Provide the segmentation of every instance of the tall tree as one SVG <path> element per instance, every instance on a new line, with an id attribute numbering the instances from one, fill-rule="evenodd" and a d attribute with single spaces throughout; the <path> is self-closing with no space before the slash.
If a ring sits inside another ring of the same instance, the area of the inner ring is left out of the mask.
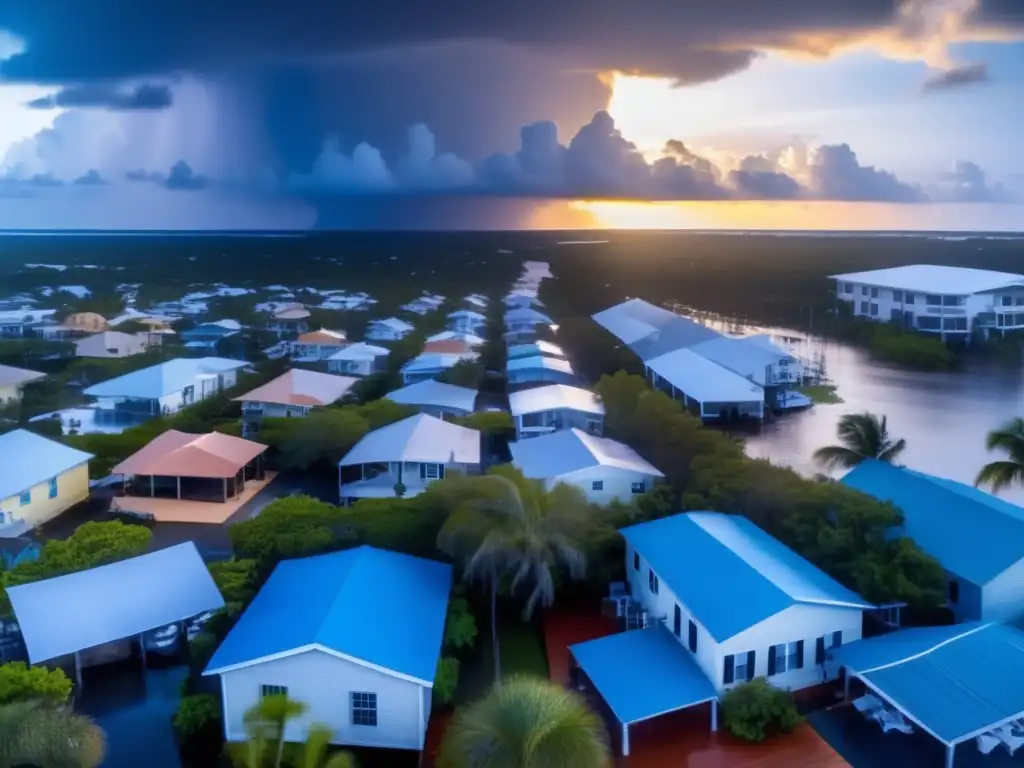
<path id="1" fill-rule="evenodd" d="M 869 458 L 892 463 L 906 447 L 905 439 L 893 440 L 887 431 L 887 418 L 866 412 L 857 414 L 847 414 L 841 417 L 837 426 L 837 435 L 841 444 L 823 447 L 816 450 L 813 459 L 827 469 L 853 468 Z"/>
<path id="2" fill-rule="evenodd" d="M 102 731 L 90 718 L 74 713 L 70 708 L 49 706 L 41 702 L 21 701 L 0 706 L 0 766 L 39 766 L 43 768 L 97 768 L 104 760 L 106 742 Z"/>
<path id="3" fill-rule="evenodd" d="M 528 620 L 538 606 L 550 606 L 555 599 L 555 569 L 565 568 L 573 579 L 583 578 L 587 562 L 579 544 L 590 526 L 589 508 L 579 489 L 560 484 L 548 492 L 540 482 L 525 479 L 516 469 L 506 465 L 492 469 L 488 475 L 458 480 L 466 490 L 465 502 L 457 504 L 438 535 L 438 547 L 461 566 L 465 580 L 485 584 L 490 591 L 492 648 L 496 681 L 501 675 L 497 622 L 497 595 L 502 578 L 509 577 L 509 590 L 514 594 L 521 589 L 527 590 L 523 616 Z"/>
<path id="4" fill-rule="evenodd" d="M 440 750 L 438 763 L 441 768 L 604 768 L 612 765 L 608 738 L 602 721 L 578 694 L 538 677 L 525 676 L 511 678 L 494 686 L 484 698 L 458 711 L 446 730 Z"/>
<path id="5" fill-rule="evenodd" d="M 1005 454 L 1006 458 L 986 464 L 979 472 L 975 480 L 976 486 L 989 488 L 994 493 L 1014 485 L 1024 485 L 1024 418 L 1016 417 L 988 434 L 985 445 L 989 451 L 998 451 Z"/>

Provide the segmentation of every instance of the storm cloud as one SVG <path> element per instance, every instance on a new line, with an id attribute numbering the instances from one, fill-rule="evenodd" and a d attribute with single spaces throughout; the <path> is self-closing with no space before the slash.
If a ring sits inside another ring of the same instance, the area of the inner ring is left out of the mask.
<path id="1" fill-rule="evenodd" d="M 171 90 L 167 85 L 144 84 L 128 89 L 102 84 L 88 84 L 65 88 L 53 95 L 39 98 L 28 102 L 26 106 L 36 109 L 75 108 L 103 108 L 115 110 L 147 110 L 164 109 L 171 106 L 173 99 Z"/>

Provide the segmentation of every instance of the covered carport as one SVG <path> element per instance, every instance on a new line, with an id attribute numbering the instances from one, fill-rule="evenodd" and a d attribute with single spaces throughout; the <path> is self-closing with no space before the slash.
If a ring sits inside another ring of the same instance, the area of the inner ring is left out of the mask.
<path id="1" fill-rule="evenodd" d="M 851 681 L 858 681 L 884 704 L 945 746 L 945 768 L 953 768 L 957 746 L 982 737 L 989 740 L 989 750 L 1005 745 L 1011 752 L 1024 744 L 1024 730 L 1019 737 L 1013 734 L 1014 724 L 1024 718 L 1024 632 L 1014 627 L 995 623 L 976 622 L 949 626 L 908 629 L 854 642 L 829 651 L 829 658 L 843 666 L 846 673 L 846 694 L 849 698 Z"/>
<path id="2" fill-rule="evenodd" d="M 750 380 L 686 348 L 672 351 L 655 358 L 646 360 L 644 364 L 649 379 L 654 387 L 681 401 L 703 419 L 724 421 L 741 418 L 762 419 L 764 415 L 764 390 Z"/>
<path id="3" fill-rule="evenodd" d="M 144 634 L 149 631 L 187 620 L 205 612 L 223 608 L 224 601 L 205 564 L 192 541 L 111 564 L 18 586 L 9 587 L 7 591 L 32 665 L 73 656 L 76 679 L 81 687 L 81 652 L 118 641 L 138 638 L 145 658 Z"/>
<path id="4" fill-rule="evenodd" d="M 624 757 L 630 754 L 630 726 L 701 704 L 710 704 L 711 731 L 717 730 L 717 691 L 686 649 L 666 628 L 659 625 L 650 628 L 627 631 L 571 646 L 569 650 L 577 668 L 576 675 L 582 674 L 604 700 L 621 727 L 621 750 Z"/>

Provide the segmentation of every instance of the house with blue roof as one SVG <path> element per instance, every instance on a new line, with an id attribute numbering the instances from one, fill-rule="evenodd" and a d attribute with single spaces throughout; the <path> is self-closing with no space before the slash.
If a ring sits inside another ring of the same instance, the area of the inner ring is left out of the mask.
<path id="1" fill-rule="evenodd" d="M 220 676 L 226 738 L 231 741 L 245 740 L 244 713 L 265 695 L 284 694 L 307 705 L 307 712 L 287 723 L 285 740 L 303 741 L 311 724 L 324 723 L 333 731 L 332 743 L 351 746 L 422 750 L 431 709 L 432 689 L 441 652 L 451 581 L 450 565 L 365 546 L 348 550 L 280 563 L 213 656 L 204 674 Z M 382 601 L 381 595 L 397 595 L 397 602 Z"/>
<path id="2" fill-rule="evenodd" d="M 1006 620 L 1024 616 L 1024 509 L 970 486 L 871 459 L 859 465 L 841 479 L 843 484 L 896 506 L 902 513 L 904 520 L 902 532 L 938 561 L 946 572 L 948 605 L 960 621 L 989 620 Z"/>
<path id="3" fill-rule="evenodd" d="M 620 531 L 626 540 L 626 567 L 633 600 L 642 604 L 653 622 L 662 622 L 687 650 L 718 691 L 761 675 L 777 686 L 793 691 L 829 681 L 825 655 L 830 648 L 862 638 L 863 612 L 874 607 L 742 516 L 711 512 L 689 512 L 631 526 Z"/>

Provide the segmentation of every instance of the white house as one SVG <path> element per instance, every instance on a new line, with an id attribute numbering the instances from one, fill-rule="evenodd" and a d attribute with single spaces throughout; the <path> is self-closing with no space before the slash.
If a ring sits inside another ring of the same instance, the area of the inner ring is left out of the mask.
<path id="1" fill-rule="evenodd" d="M 293 357 L 311 362 L 329 359 L 333 355 L 345 348 L 348 343 L 345 331 L 322 329 L 300 334 L 295 341 L 290 344 Z"/>
<path id="2" fill-rule="evenodd" d="M 129 412 L 138 415 L 153 415 L 170 414 L 237 384 L 237 372 L 249 364 L 244 361 L 213 357 L 197 358 L 176 358 L 102 382 L 84 390 L 85 395 L 95 398 L 100 409 Z"/>
<path id="3" fill-rule="evenodd" d="M 47 374 L 0 364 L 0 405 L 11 402 L 16 402 L 21 400 L 23 387 L 28 384 L 45 378 Z"/>
<path id="4" fill-rule="evenodd" d="M 1004 331 L 1024 328 L 1024 275 L 969 268 L 919 264 L 862 272 L 833 275 L 831 279 L 837 280 L 837 298 L 848 304 L 854 315 L 876 320 L 896 322 L 923 332 L 945 335 L 966 335 L 977 329 Z"/>
<path id="5" fill-rule="evenodd" d="M 464 361 L 474 361 L 479 357 L 474 353 L 433 352 L 424 352 L 404 364 L 401 369 L 401 374 L 405 385 L 428 379 L 435 378 L 445 371 Z"/>
<path id="6" fill-rule="evenodd" d="M 284 740 L 303 742 L 312 724 L 320 723 L 331 729 L 333 745 L 422 750 L 431 710 L 433 684 L 441 652 L 452 576 L 450 565 L 365 546 L 334 553 L 280 562 L 214 654 L 204 674 L 220 676 L 225 736 L 229 741 L 243 741 L 247 736 L 243 715 L 265 695 L 284 695 L 308 705 L 303 715 L 287 720 Z M 381 599 L 395 601 L 389 611 Z"/>
<path id="7" fill-rule="evenodd" d="M 616 500 L 625 502 L 652 489 L 663 473 L 641 457 L 631 448 L 612 439 L 592 436 L 574 427 L 523 441 L 509 443 L 514 465 L 528 478 L 543 480 L 549 489 L 560 482 L 577 487 L 593 502 L 603 504 Z"/>
<path id="8" fill-rule="evenodd" d="M 422 316 L 430 313 L 436 311 L 445 300 L 445 296 L 437 295 L 425 294 L 402 306 L 401 309 Z"/>
<path id="9" fill-rule="evenodd" d="M 287 336 L 292 336 L 304 333 L 308 330 L 308 320 L 312 314 L 301 303 L 290 303 L 273 307 L 271 320 L 267 323 L 267 329 L 273 332 L 280 338 Z"/>
<path id="10" fill-rule="evenodd" d="M 511 309 L 520 308 L 543 307 L 543 303 L 537 298 L 537 293 L 535 289 L 520 288 L 512 291 L 503 298 L 505 305 Z"/>
<path id="11" fill-rule="evenodd" d="M 486 316 L 478 312 L 465 309 L 452 312 L 447 315 L 449 329 L 457 332 L 474 334 L 483 329 L 487 322 Z"/>
<path id="12" fill-rule="evenodd" d="M 236 398 L 241 404 L 245 437 L 255 431 L 254 427 L 264 417 L 278 418 L 306 416 L 313 408 L 329 405 L 345 398 L 357 382 L 357 378 L 301 369 L 291 369 L 267 383 Z"/>
<path id="13" fill-rule="evenodd" d="M 567 361 L 556 358 L 541 356 L 508 359 L 506 366 L 506 376 L 508 384 L 512 385 L 547 382 L 575 385 L 578 381 L 571 364 Z"/>
<path id="14" fill-rule="evenodd" d="M 718 691 L 761 675 L 778 687 L 795 690 L 826 682 L 837 672 L 826 664 L 826 650 L 861 638 L 863 612 L 874 607 L 743 517 L 714 512 L 688 512 L 628 527 L 621 531 L 626 541 L 626 566 L 632 599 L 643 606 L 651 622 L 664 621 L 679 643 L 683 644 Z"/>
<path id="15" fill-rule="evenodd" d="M 447 470 L 456 469 L 464 473 L 479 472 L 481 460 L 481 435 L 479 431 L 462 427 L 425 414 L 419 414 L 373 431 L 363 437 L 339 463 L 339 495 L 343 502 L 365 498 L 394 497 L 399 483 L 406 488 L 402 496 L 411 497 L 419 494 L 433 481 L 443 478 Z"/>
<path id="16" fill-rule="evenodd" d="M 552 325 L 553 321 L 550 317 L 530 306 L 519 306 L 508 310 L 504 316 L 506 330 L 511 333 L 534 332 L 536 325 Z"/>
<path id="17" fill-rule="evenodd" d="M 486 309 L 489 303 L 488 297 L 482 294 L 476 293 L 467 295 L 462 300 L 467 304 L 478 309 Z"/>
<path id="18" fill-rule="evenodd" d="M 390 353 L 390 349 L 361 342 L 343 348 L 339 351 L 332 354 L 327 360 L 328 372 L 360 376 L 368 376 L 382 371 L 386 368 L 387 357 Z"/>
<path id="19" fill-rule="evenodd" d="M 20 309 L 0 311 L 0 336 L 17 337 L 25 336 L 25 331 L 36 329 L 53 320 L 57 310 L 53 309 L 44 310 L 27 308 Z"/>
<path id="20" fill-rule="evenodd" d="M 75 341 L 76 356 L 87 358 L 121 358 L 140 354 L 146 351 L 149 346 L 149 334 L 145 332 L 137 333 L 127 333 L 116 331 L 103 331 Z"/>
<path id="21" fill-rule="evenodd" d="M 371 320 L 368 325 L 365 334 L 365 338 L 369 340 L 384 341 L 396 341 L 402 339 L 414 330 L 414 326 L 398 318 L 393 317 L 382 320 Z"/>
<path id="22" fill-rule="evenodd" d="M 561 347 L 550 342 L 542 340 L 537 340 L 529 343 L 515 344 L 510 345 L 507 350 L 507 355 L 508 359 L 544 356 L 562 359 L 566 359 L 566 355 Z"/>
<path id="23" fill-rule="evenodd" d="M 517 441 L 563 429 L 578 428 L 593 436 L 603 434 L 604 407 L 597 396 L 588 390 L 573 386 L 558 384 L 553 384 L 512 392 L 509 396 L 510 411 L 515 423 Z"/>
<path id="24" fill-rule="evenodd" d="M 457 331 L 447 330 L 428 336 L 425 343 L 448 341 L 461 342 L 467 346 L 472 348 L 480 346 L 485 343 L 485 339 L 473 333 Z"/>
<path id="25" fill-rule="evenodd" d="M 688 348 L 693 352 L 764 388 L 800 384 L 803 376 L 803 366 L 796 357 L 775 345 L 766 334 L 748 337 L 725 336 L 701 342 Z"/>
<path id="26" fill-rule="evenodd" d="M 394 402 L 415 407 L 422 413 L 449 420 L 472 413 L 475 409 L 477 390 L 427 379 L 388 393 L 386 397 Z"/>
<path id="27" fill-rule="evenodd" d="M 947 604 L 960 621 L 1013 621 L 1024 616 L 1024 508 L 967 485 L 878 461 L 865 461 L 841 478 L 843 484 L 881 500 L 893 503 L 903 514 L 903 532 L 940 563 L 945 572 Z"/>

